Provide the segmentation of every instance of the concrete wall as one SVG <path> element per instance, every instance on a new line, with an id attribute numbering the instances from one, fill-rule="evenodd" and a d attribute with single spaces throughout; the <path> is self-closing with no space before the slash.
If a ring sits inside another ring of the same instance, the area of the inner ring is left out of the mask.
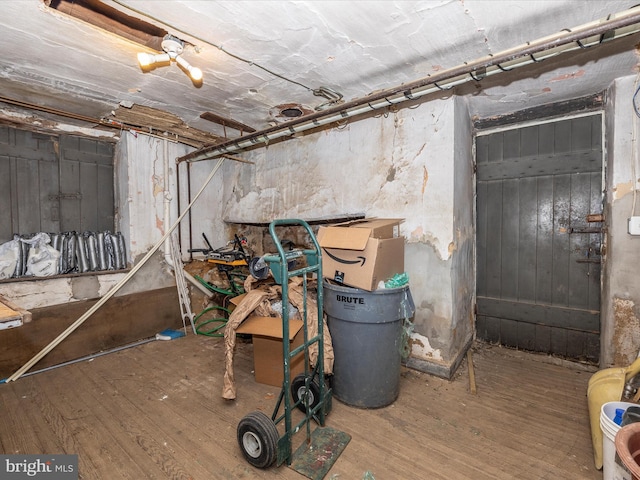
<path id="1" fill-rule="evenodd" d="M 243 223 L 267 223 L 276 218 L 326 219 L 358 214 L 374 217 L 405 218 L 400 230 L 406 239 L 405 262 L 416 307 L 411 366 L 448 377 L 458 362 L 473 334 L 471 311 L 474 290 L 473 181 L 470 120 L 463 100 L 436 99 L 411 109 L 406 108 L 314 134 L 309 134 L 242 155 L 255 162 L 254 166 L 242 164 L 228 165 L 225 170 L 223 221 Z"/>
<path id="2" fill-rule="evenodd" d="M 635 201 L 635 215 L 640 215 L 640 208 L 636 199 L 640 180 L 639 146 L 640 122 L 634 112 L 632 100 L 636 87 L 636 77 L 632 76 L 616 80 L 609 92 L 606 113 L 606 141 L 607 153 L 605 214 L 607 231 L 606 238 L 606 254 L 603 272 L 601 330 L 601 367 L 615 365 L 622 366 L 630 364 L 636 357 L 640 348 L 640 276 L 638 270 L 640 263 L 640 236 L 629 235 L 627 221 L 634 211 Z"/>

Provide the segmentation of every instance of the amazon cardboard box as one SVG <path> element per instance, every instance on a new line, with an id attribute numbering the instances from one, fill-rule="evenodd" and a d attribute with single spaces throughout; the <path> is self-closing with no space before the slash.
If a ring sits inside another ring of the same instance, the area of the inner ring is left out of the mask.
<path id="1" fill-rule="evenodd" d="M 236 333 L 252 334 L 254 357 L 254 377 L 257 382 L 278 387 L 282 387 L 284 375 L 283 352 L 283 326 L 281 317 L 270 317 L 250 316 L 242 322 L 236 330 Z M 290 319 L 289 324 L 289 340 L 290 351 L 303 344 L 302 320 Z M 291 381 L 297 374 L 304 372 L 304 352 L 301 352 L 290 361 L 290 377 Z"/>
<path id="2" fill-rule="evenodd" d="M 369 291 L 376 290 L 379 282 L 387 280 L 397 274 L 404 273 L 404 237 L 400 236 L 399 226 L 403 219 L 364 219 L 327 226 L 321 226 L 316 237 L 322 249 L 322 267 L 323 277 L 344 285 Z"/>

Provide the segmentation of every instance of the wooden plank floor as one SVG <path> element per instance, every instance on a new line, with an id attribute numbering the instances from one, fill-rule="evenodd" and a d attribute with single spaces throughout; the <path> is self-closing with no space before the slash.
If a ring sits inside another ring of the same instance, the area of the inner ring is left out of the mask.
<path id="1" fill-rule="evenodd" d="M 156 341 L 86 361 L 31 375 L 0 386 L 0 450 L 4 453 L 78 453 L 80 478 L 94 480 L 139 479 L 228 479 L 251 478 L 300 479 L 305 477 L 285 466 L 256 470 L 243 459 L 235 438 L 238 421 L 254 409 L 270 414 L 275 404 L 278 389 L 255 383 L 252 376 L 252 346 L 240 341 L 236 353 L 237 400 L 229 402 L 221 398 L 224 353 L 221 339 L 190 335 L 174 341 Z M 540 357 L 476 343 L 473 355 L 477 394 L 470 393 L 466 361 L 451 382 L 412 370 L 403 370 L 399 400 L 382 409 L 356 409 L 335 400 L 326 424 L 353 436 L 351 441 L 325 478 L 345 480 L 373 478 L 377 480 L 406 479 L 602 479 L 602 473 L 594 468 L 585 391 L 591 371 L 543 362 Z M 295 436 L 294 446 L 305 438 L 303 432 Z"/>

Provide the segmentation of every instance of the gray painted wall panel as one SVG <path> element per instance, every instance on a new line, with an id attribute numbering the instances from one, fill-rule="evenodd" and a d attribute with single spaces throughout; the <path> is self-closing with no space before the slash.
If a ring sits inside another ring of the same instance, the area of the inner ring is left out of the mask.
<path id="1" fill-rule="evenodd" d="M 539 152 L 538 144 L 539 132 L 539 128 L 535 127 L 524 127 L 526 128 L 519 129 L 520 133 L 521 141 L 521 152 L 520 157 L 526 157 L 537 156 Z"/>
<path id="2" fill-rule="evenodd" d="M 39 175 L 38 160 L 30 159 L 17 159 L 16 164 L 16 179 L 17 189 L 15 193 L 17 197 L 18 212 L 16 233 L 20 232 L 25 233 L 34 233 L 40 231 L 40 214 L 39 191 Z"/>
<path id="3" fill-rule="evenodd" d="M 563 328 L 588 331 L 594 333 L 599 332 L 599 311 L 569 308 L 565 306 L 559 306 L 529 302 L 512 301 L 508 300 L 483 297 L 478 297 L 478 310 L 485 315 L 500 318 L 506 318 L 523 322 Z"/>
<path id="4" fill-rule="evenodd" d="M 59 181 L 59 174 L 57 162 L 53 161 L 41 161 L 39 164 L 39 184 L 38 189 L 39 193 L 40 219 L 40 225 L 38 231 L 51 232 L 58 232 L 60 228 L 59 217 L 59 205 L 51 198 L 57 194 Z"/>
<path id="5" fill-rule="evenodd" d="M 590 235 L 586 234 L 575 233 L 570 235 L 571 243 L 571 261 L 569 264 L 569 285 L 570 291 L 569 300 L 567 304 L 578 308 L 584 308 L 589 304 L 588 299 L 589 291 L 588 264 L 584 263 L 579 263 L 578 260 L 586 257 L 588 249 Z M 571 191 L 572 196 L 571 209 L 571 219 L 574 229 L 578 228 L 582 230 L 589 228 L 586 218 L 590 211 L 590 198 L 586 195 L 580 194 L 583 192 L 591 193 L 591 181 L 588 175 L 572 174 Z"/>
<path id="6" fill-rule="evenodd" d="M 523 300 L 527 300 L 528 292 L 535 292 L 536 278 L 536 250 L 531 243 L 536 238 L 537 232 L 537 216 L 520 214 L 519 219 L 519 236 L 523 239 L 529 239 L 530 244 L 519 248 L 518 269 L 518 299 Z M 531 206 L 537 204 L 537 178 L 524 178 L 519 180 L 519 196 L 518 200 L 520 212 L 526 212 L 532 208 Z"/>
<path id="7" fill-rule="evenodd" d="M 0 216 L 0 232 L 7 231 L 12 231 L 12 204 L 11 200 L 12 188 L 11 162 L 8 156 L 0 156 L 0 205 L 3 213 Z M 0 143 L 2 142 L 3 132 L 6 136 L 6 133 L 0 128 Z"/>
<path id="8" fill-rule="evenodd" d="M 570 264 L 572 261 L 570 253 L 570 236 L 567 232 L 570 225 L 571 195 L 571 177 L 567 175 L 554 176 L 554 198 L 553 202 L 554 206 L 553 245 L 553 276 L 554 286 L 551 300 L 553 304 L 567 305 L 569 298 L 569 276 Z"/>
<path id="9" fill-rule="evenodd" d="M 502 182 L 489 182 L 489 187 L 487 193 L 487 228 L 486 226 L 487 251 L 491 251 L 498 259 L 502 254 L 502 208 L 503 204 L 502 199 Z M 502 274 L 502 267 L 499 261 L 489 261 L 489 255 L 485 261 L 485 268 L 486 276 L 484 280 L 485 286 L 484 292 L 488 296 L 500 297 L 502 288 L 501 280 Z"/>
<path id="10" fill-rule="evenodd" d="M 553 179 L 550 177 L 538 177 L 537 182 L 537 222 L 536 237 L 528 240 L 532 242 L 528 248 L 535 248 L 536 254 L 536 279 L 535 292 L 531 292 L 523 298 L 545 303 L 551 303 L 552 299 L 552 291 L 553 243 L 552 239 L 553 233 Z"/>
<path id="11" fill-rule="evenodd" d="M 476 196 L 477 209 L 476 214 L 477 215 L 476 246 L 477 250 L 485 251 L 488 247 L 487 240 L 487 227 L 488 223 L 487 218 L 487 182 L 477 183 Z M 476 283 L 478 295 L 487 295 L 486 288 L 486 278 L 487 274 L 486 263 L 486 256 L 478 256 L 476 260 L 476 271 L 477 279 Z"/>
<path id="12" fill-rule="evenodd" d="M 500 298 L 507 299 L 517 299 L 519 295 L 518 288 L 518 279 L 519 249 L 520 243 L 519 234 L 519 221 L 520 217 L 518 197 L 519 187 L 518 180 L 506 180 L 503 184 L 502 193 L 504 197 L 513 199 L 514 201 L 505 203 L 502 207 L 502 214 L 501 243 L 502 247 L 501 252 L 501 262 L 497 262 L 501 269 L 501 285 Z"/>
<path id="13" fill-rule="evenodd" d="M 478 180 L 517 178 L 575 173 L 596 172 L 601 172 L 602 164 L 601 152 L 596 151 L 592 152 L 579 152 L 573 153 L 551 154 L 544 156 L 531 155 L 526 157 L 491 162 L 479 169 Z"/>

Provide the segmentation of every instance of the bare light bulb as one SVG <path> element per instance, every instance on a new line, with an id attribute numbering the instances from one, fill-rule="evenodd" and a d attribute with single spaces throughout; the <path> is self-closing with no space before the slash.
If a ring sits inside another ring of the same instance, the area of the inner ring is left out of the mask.
<path id="1" fill-rule="evenodd" d="M 194 67 L 180 55 L 175 57 L 176 62 L 187 72 L 192 79 L 197 82 L 203 79 L 203 74 L 200 68 Z"/>
<path id="2" fill-rule="evenodd" d="M 148 67 L 157 63 L 166 63 L 170 62 L 171 58 L 169 54 L 165 53 L 155 55 L 142 52 L 137 54 L 139 65 L 143 68 Z"/>
<path id="3" fill-rule="evenodd" d="M 141 52 L 137 54 L 138 62 L 141 67 L 147 67 L 154 63 L 154 55 L 149 54 L 147 53 Z"/>
<path id="4" fill-rule="evenodd" d="M 203 76 L 202 70 L 196 67 L 192 67 L 189 71 L 190 76 L 194 81 L 198 81 L 202 80 Z"/>

